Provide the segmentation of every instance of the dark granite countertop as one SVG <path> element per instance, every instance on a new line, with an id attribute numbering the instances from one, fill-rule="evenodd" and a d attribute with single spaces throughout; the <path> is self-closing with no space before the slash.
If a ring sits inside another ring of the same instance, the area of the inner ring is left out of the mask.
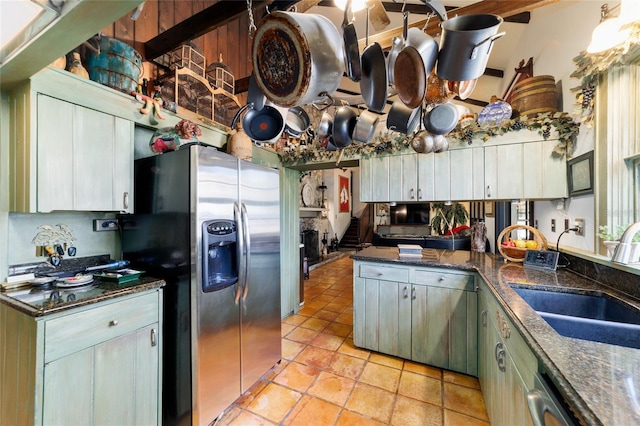
<path id="1" fill-rule="evenodd" d="M 502 257 L 490 254 L 462 251 L 454 251 L 427 249 L 423 251 L 423 258 L 399 258 L 397 248 L 372 246 L 350 256 L 356 260 L 477 271 L 487 283 L 499 302 L 563 395 L 586 424 L 621 426 L 640 424 L 640 350 L 607 344 L 564 337 L 551 328 L 535 311 L 514 292 L 509 283 L 558 291 L 597 291 L 615 296 L 640 309 L 640 301 L 590 279 L 567 270 L 559 269 L 555 272 L 541 271 L 523 267 L 520 263 L 505 262 Z"/>
<path id="2" fill-rule="evenodd" d="M 29 315 L 35 317 L 39 317 L 120 297 L 162 287 L 166 284 L 163 280 L 151 277 L 143 276 L 136 280 L 124 283 L 118 283 L 110 281 L 104 281 L 97 278 L 89 285 L 70 288 L 55 288 L 55 286 L 39 287 L 28 287 L 0 293 L 0 302 Z M 52 294 L 57 291 L 57 296 L 52 298 Z"/>

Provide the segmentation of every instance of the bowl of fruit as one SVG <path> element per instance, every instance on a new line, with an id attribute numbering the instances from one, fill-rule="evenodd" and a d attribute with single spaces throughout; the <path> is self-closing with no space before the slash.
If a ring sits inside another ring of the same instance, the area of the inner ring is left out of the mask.
<path id="1" fill-rule="evenodd" d="M 536 229 L 527 225 L 512 225 L 505 228 L 499 235 L 497 239 L 497 246 L 501 255 L 508 260 L 515 262 L 523 262 L 527 250 L 547 250 L 548 246 L 546 238 Z M 513 232 L 522 229 L 527 230 L 528 238 L 512 238 Z"/>

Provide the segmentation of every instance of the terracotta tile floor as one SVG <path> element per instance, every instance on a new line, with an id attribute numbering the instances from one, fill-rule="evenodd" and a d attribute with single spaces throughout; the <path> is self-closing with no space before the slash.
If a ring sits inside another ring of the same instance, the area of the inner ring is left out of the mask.
<path id="1" fill-rule="evenodd" d="M 282 362 L 267 373 L 229 408 L 219 421 L 218 425 L 291 425 L 310 426 L 345 425 L 450 426 L 457 425 L 472 426 L 489 425 L 486 409 L 477 378 L 354 347 L 352 337 L 353 308 L 352 303 L 352 260 L 346 256 L 320 266 L 310 272 L 310 279 L 305 281 L 305 304 L 298 314 L 291 315 L 282 321 Z"/>

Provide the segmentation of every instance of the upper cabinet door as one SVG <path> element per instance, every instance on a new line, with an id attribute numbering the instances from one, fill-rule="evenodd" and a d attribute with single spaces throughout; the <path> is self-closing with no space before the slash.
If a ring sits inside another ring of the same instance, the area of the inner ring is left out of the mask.
<path id="1" fill-rule="evenodd" d="M 38 95 L 36 129 L 37 145 L 37 166 L 33 168 L 37 177 L 37 212 L 46 212 L 58 210 L 105 211 L 133 212 L 133 123 L 107 114 L 63 101 L 44 95 Z"/>
<path id="2" fill-rule="evenodd" d="M 28 140 L 24 145 L 29 145 L 31 150 L 37 157 L 36 166 L 32 167 L 27 166 L 29 157 L 25 158 L 25 171 L 30 179 L 36 179 L 36 187 L 31 186 L 35 192 L 26 197 L 35 205 L 31 205 L 31 211 L 48 212 L 55 210 L 72 210 L 74 199 L 74 151 L 73 142 L 74 138 L 73 105 L 47 96 L 37 95 L 37 126 L 33 137 L 37 139 L 37 143 L 29 144 Z M 27 191 L 26 185 L 22 190 Z"/>

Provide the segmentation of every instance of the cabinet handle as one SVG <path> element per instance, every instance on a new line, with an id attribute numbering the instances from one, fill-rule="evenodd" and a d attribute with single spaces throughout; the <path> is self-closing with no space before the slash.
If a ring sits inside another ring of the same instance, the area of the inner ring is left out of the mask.
<path id="1" fill-rule="evenodd" d="M 408 296 L 408 290 L 407 292 L 408 287 L 406 286 L 404 286 L 404 291 L 403 298 L 407 298 Z"/>
<path id="2" fill-rule="evenodd" d="M 415 301 L 416 297 L 416 289 L 414 286 L 412 289 L 412 299 L 414 299 Z"/>
<path id="3" fill-rule="evenodd" d="M 157 333 L 155 328 L 152 328 L 150 332 L 151 346 L 153 347 L 157 345 Z"/>
<path id="4" fill-rule="evenodd" d="M 499 370 L 504 373 L 506 370 L 505 358 L 506 354 L 502 343 L 499 341 L 496 345 L 495 350 L 495 356 Z"/>
<path id="5" fill-rule="evenodd" d="M 482 311 L 481 314 L 481 322 L 482 326 L 486 328 L 487 326 L 487 311 Z"/>
<path id="6" fill-rule="evenodd" d="M 439 281 L 441 281 L 441 282 L 445 280 L 445 276 L 440 276 Z"/>
<path id="7" fill-rule="evenodd" d="M 128 209 L 129 207 L 129 194 L 128 192 L 124 192 L 123 197 L 123 207 L 124 209 Z"/>
<path id="8" fill-rule="evenodd" d="M 418 191 L 418 199 L 422 199 L 421 188 L 419 188 Z"/>
<path id="9" fill-rule="evenodd" d="M 489 184 L 487 187 L 486 193 L 487 197 L 491 197 L 491 187 Z"/>
<path id="10" fill-rule="evenodd" d="M 109 321 L 109 326 L 112 327 L 117 326 L 119 323 L 117 319 L 116 319 Z"/>
<path id="11" fill-rule="evenodd" d="M 412 189 L 411 187 L 410 192 L 410 199 L 414 199 L 415 198 L 414 193 L 415 192 L 413 187 Z"/>

